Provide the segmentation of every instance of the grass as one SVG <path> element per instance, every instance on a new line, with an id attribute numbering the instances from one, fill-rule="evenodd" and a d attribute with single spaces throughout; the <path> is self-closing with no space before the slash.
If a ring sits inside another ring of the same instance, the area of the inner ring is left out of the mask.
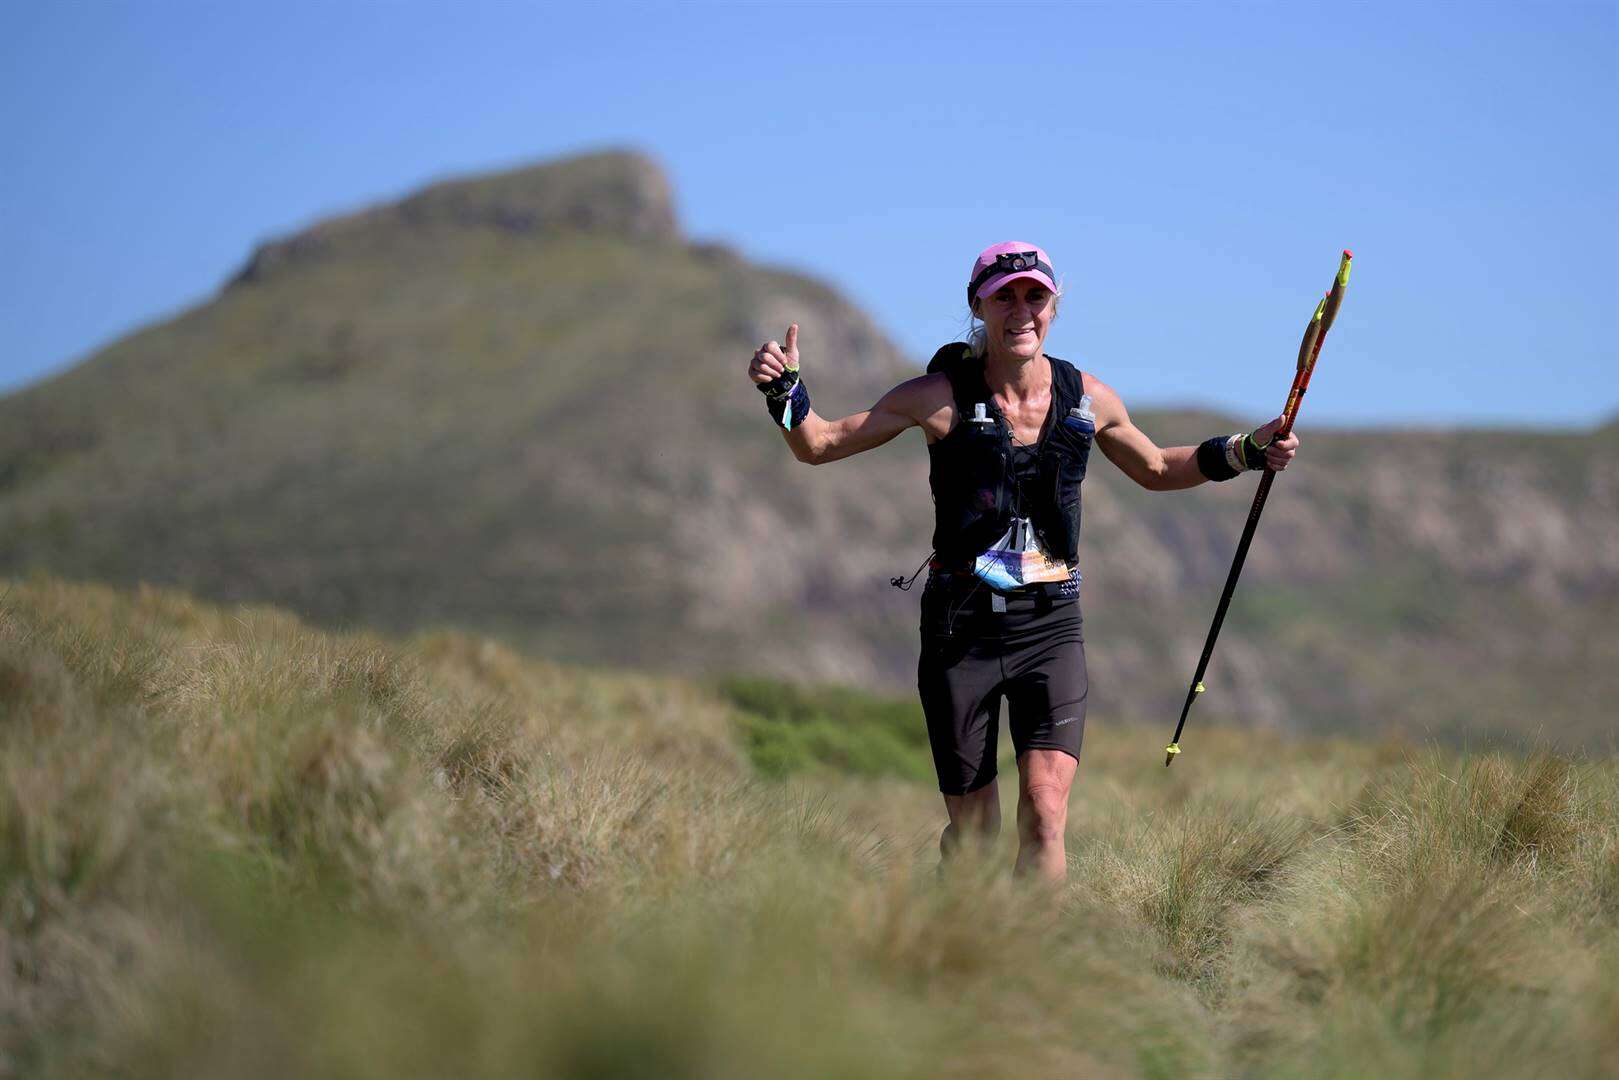
<path id="1" fill-rule="evenodd" d="M 937 805 L 914 707 L 857 694 L 733 679 L 714 690 L 676 680 L 557 666 L 474 636 L 437 632 L 402 641 L 321 631 L 272 608 L 214 608 L 172 591 L 111 589 L 37 578 L 0 587 L 0 1073 L 39 1075 L 964 1076 L 978 1074 L 1121 1076 L 1601 1076 L 1619 1069 L 1619 769 L 1613 761 L 1544 753 L 1454 753 L 1389 741 L 1303 740 L 1205 725 L 1172 771 L 1161 768 L 1162 732 L 1095 718 L 1070 811 L 1070 885 L 1053 901 L 1007 875 L 1009 847 L 936 878 Z"/>

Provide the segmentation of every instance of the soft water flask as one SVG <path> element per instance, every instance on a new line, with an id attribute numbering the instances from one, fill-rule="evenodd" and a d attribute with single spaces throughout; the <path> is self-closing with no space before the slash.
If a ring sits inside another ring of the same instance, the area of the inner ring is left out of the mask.
<path id="1" fill-rule="evenodd" d="M 1081 396 L 1079 406 L 1070 409 L 1068 421 L 1071 425 L 1078 428 L 1087 435 L 1093 435 L 1095 430 L 1095 418 L 1092 409 L 1092 399 L 1089 393 Z"/>

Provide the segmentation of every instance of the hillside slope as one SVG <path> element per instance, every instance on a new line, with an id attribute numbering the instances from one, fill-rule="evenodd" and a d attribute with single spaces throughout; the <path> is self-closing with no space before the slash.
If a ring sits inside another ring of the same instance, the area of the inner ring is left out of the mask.
<path id="1" fill-rule="evenodd" d="M 0 399 L 0 569 L 181 586 L 217 600 L 272 600 L 329 624 L 361 623 L 402 630 L 444 623 L 480 627 L 572 659 L 681 671 L 756 670 L 905 690 L 915 671 L 915 598 L 886 587 L 925 556 L 931 524 L 922 440 L 913 433 L 856 460 L 811 470 L 790 459 L 741 372 L 752 347 L 798 320 L 818 409 L 835 415 L 861 408 L 913 370 L 859 310 L 827 286 L 681 237 L 667 180 L 636 154 L 605 153 L 487 177 L 445 181 L 397 203 L 330 220 L 261 247 L 212 301 L 120 340 L 58 377 Z M 1619 439 L 1612 425 L 1588 436 L 1497 433 L 1316 434 L 1272 501 L 1201 709 L 1258 723 L 1313 727 L 1392 724 L 1448 733 L 1546 734 L 1573 744 L 1604 744 L 1619 683 Z M 1094 695 L 1102 709 L 1171 718 L 1179 703 L 1242 520 L 1252 479 L 1171 497 L 1135 491 L 1103 462 L 1087 484 L 1084 559 Z M 1161 442 L 1192 441 L 1233 425 L 1228 418 L 1147 412 L 1136 419 Z M 1103 373 L 1136 359 L 1071 357 Z"/>

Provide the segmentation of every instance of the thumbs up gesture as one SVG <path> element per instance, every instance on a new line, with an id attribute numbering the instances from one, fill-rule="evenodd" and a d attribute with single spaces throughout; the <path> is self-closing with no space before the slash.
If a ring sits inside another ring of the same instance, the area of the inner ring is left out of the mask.
<path id="1" fill-rule="evenodd" d="M 787 327 L 785 348 L 773 340 L 768 341 L 755 352 L 748 370 L 751 379 L 768 396 L 777 396 L 789 391 L 797 380 L 799 365 L 799 353 L 797 343 L 799 326 L 795 323 Z"/>

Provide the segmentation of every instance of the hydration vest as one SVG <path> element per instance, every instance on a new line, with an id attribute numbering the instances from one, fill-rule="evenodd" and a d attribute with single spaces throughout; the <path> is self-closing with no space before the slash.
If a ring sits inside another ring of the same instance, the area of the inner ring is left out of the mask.
<path id="1" fill-rule="evenodd" d="M 935 507 L 934 548 L 939 566 L 951 569 L 963 568 L 1002 537 L 1013 521 L 1014 499 L 1011 429 L 984 381 L 982 360 L 975 358 L 965 343 L 953 343 L 940 349 L 928 366 L 928 372 L 944 372 L 950 381 L 959 422 L 945 437 L 929 445 L 930 469 L 929 480 Z M 1068 362 L 1048 356 L 1052 368 L 1051 415 L 1037 450 L 1037 464 L 1032 491 L 1027 480 L 1022 487 L 1022 508 L 1043 550 L 1051 557 L 1076 565 L 1081 513 L 1080 492 L 1094 435 L 1094 422 L 1077 416 L 1084 390 L 1083 375 Z"/>

